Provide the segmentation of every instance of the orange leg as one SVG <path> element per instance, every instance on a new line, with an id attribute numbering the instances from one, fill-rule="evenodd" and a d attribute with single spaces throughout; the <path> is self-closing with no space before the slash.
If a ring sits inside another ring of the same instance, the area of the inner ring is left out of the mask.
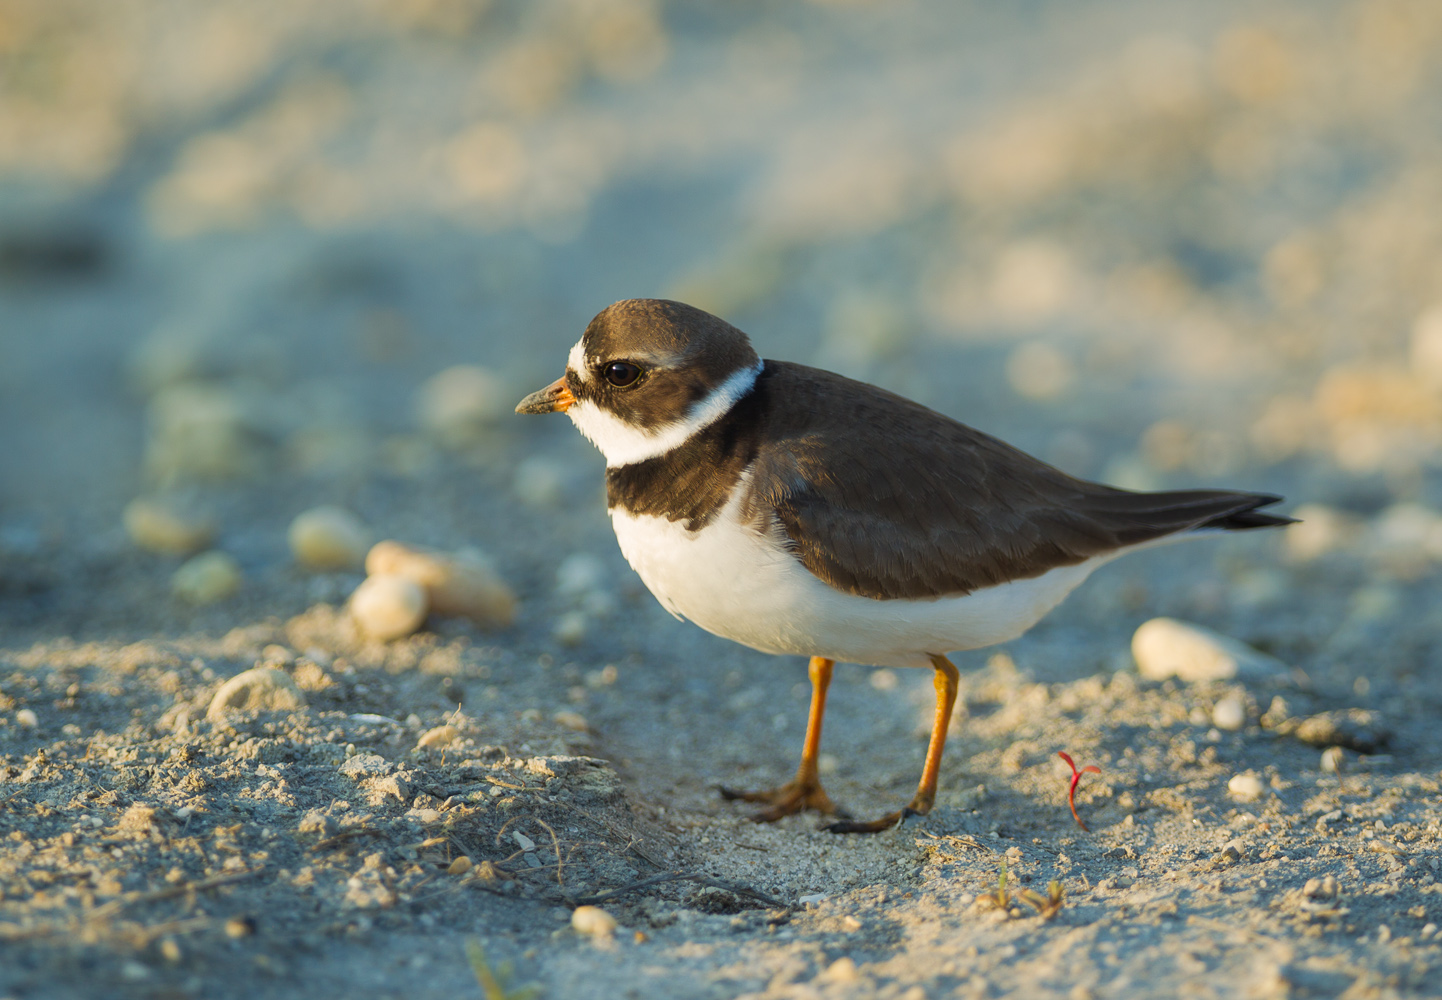
<path id="1" fill-rule="evenodd" d="M 755 822 L 772 822 L 784 816 L 807 810 L 813 810 L 827 815 L 840 814 L 820 785 L 818 759 L 827 695 L 835 661 L 821 657 L 811 657 L 809 664 L 809 674 L 812 686 L 812 695 L 807 730 L 800 763 L 795 779 L 777 788 L 753 792 L 743 792 L 721 787 L 721 794 L 726 799 L 762 803 L 770 807 L 752 815 Z"/>
<path id="2" fill-rule="evenodd" d="M 945 656 L 932 655 L 936 701 L 934 722 L 922 775 L 916 792 L 909 805 L 899 811 L 888 814 L 876 820 L 863 822 L 844 820 L 829 825 L 825 829 L 839 833 L 871 833 L 886 830 L 900 822 L 910 815 L 925 815 L 930 811 L 934 803 L 941 761 L 959 684 L 959 671 Z"/>

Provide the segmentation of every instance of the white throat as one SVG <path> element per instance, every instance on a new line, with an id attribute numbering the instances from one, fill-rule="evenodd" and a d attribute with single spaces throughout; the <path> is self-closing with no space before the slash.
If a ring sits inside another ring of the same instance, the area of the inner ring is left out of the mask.
<path id="1" fill-rule="evenodd" d="M 600 450 L 611 468 L 632 464 L 660 456 L 680 446 L 693 435 L 722 417 L 733 405 L 753 387 L 763 365 L 759 360 L 754 366 L 736 372 L 690 409 L 685 417 L 649 430 L 631 425 L 588 401 L 576 402 L 565 411 L 580 432 Z"/>

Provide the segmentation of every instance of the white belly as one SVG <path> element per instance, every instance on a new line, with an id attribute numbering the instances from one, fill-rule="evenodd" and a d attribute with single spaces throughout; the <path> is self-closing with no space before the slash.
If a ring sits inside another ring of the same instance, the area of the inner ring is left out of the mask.
<path id="1" fill-rule="evenodd" d="M 635 516 L 616 508 L 611 515 L 622 552 L 663 607 L 715 634 L 768 653 L 820 656 L 869 666 L 930 667 L 929 655 L 988 646 L 1018 637 L 1054 607 L 1113 553 L 1030 578 L 976 591 L 964 596 L 922 600 L 878 600 L 840 592 L 826 585 L 774 541 L 736 520 L 732 502 L 700 532 L 688 532 L 683 523 L 649 515 Z"/>

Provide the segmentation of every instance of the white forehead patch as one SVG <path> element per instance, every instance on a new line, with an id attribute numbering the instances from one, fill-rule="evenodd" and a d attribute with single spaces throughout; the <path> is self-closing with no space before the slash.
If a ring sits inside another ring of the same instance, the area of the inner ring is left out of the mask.
<path id="1" fill-rule="evenodd" d="M 762 368 L 759 360 L 754 366 L 736 372 L 701 401 L 682 419 L 648 430 L 632 425 L 589 401 L 580 401 L 565 411 L 580 432 L 598 448 L 606 458 L 608 467 L 620 467 L 663 455 L 681 445 L 693 435 L 721 417 L 752 388 Z"/>
<path id="2" fill-rule="evenodd" d="M 582 340 L 578 340 L 568 354 L 568 369 L 574 372 L 582 382 L 588 381 L 589 373 L 584 353 Z"/>

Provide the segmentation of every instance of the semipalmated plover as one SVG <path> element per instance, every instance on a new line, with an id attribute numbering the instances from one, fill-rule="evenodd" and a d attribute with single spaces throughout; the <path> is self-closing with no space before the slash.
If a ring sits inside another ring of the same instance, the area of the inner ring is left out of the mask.
<path id="1" fill-rule="evenodd" d="M 1022 635 L 1098 567 L 1126 551 L 1185 533 L 1280 526 L 1291 519 L 1262 512 L 1278 496 L 1221 490 L 1136 493 L 1074 478 L 988 435 L 882 389 L 808 366 L 759 359 L 744 332 L 697 308 L 665 300 L 636 299 L 615 303 L 594 318 L 571 351 L 564 376 L 520 402 L 517 413 L 564 412 L 605 457 L 608 506 L 623 554 L 666 610 L 711 632 L 767 653 L 809 655 L 813 698 L 800 766 L 794 781 L 769 791 L 725 795 L 768 805 L 753 818 L 766 822 L 804 809 L 838 813 L 819 782 L 817 763 L 825 702 L 834 662 L 935 669 L 936 716 L 919 787 L 906 808 L 866 823 L 842 819 L 827 828 L 837 832 L 876 832 L 931 808 L 959 674 L 945 653 L 1000 643 Z"/>

